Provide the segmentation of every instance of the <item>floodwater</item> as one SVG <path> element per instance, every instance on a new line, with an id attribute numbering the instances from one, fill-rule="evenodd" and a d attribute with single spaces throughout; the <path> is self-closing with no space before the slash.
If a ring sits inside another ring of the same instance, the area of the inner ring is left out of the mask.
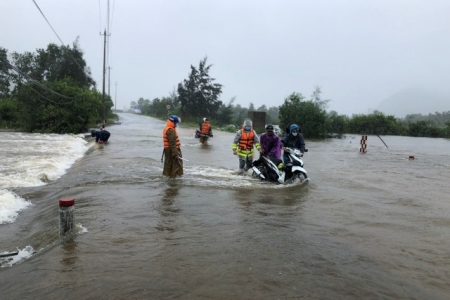
<path id="1" fill-rule="evenodd" d="M 185 176 L 180 179 L 162 178 L 162 132 L 165 122 L 147 117 L 120 113 L 122 124 L 107 128 L 111 133 L 110 142 L 103 146 L 88 144 L 89 150 L 60 178 L 42 186 L 13 188 L 13 192 L 33 204 L 19 212 L 15 222 L 0 225 L 0 252 L 32 247 L 34 253 L 23 261 L 0 268 L 1 299 L 442 299 L 450 299 L 450 140 L 438 139 L 382 136 L 387 148 L 377 136 L 368 136 L 366 154 L 359 153 L 360 136 L 349 135 L 345 138 L 320 141 L 306 140 L 308 151 L 303 158 L 310 180 L 307 184 L 286 186 L 261 183 L 250 176 L 236 176 L 238 161 L 230 149 L 234 134 L 216 131 L 206 147 L 194 139 L 194 129 L 181 126 L 179 130 L 184 158 Z M 75 232 L 63 238 L 59 238 L 58 199 L 75 197 Z"/>

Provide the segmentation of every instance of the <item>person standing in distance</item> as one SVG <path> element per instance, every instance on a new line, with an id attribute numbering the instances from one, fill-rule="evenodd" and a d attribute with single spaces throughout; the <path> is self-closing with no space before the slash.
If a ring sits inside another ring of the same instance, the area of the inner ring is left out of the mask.
<path id="1" fill-rule="evenodd" d="M 163 175 L 165 176 L 172 177 L 183 176 L 183 164 L 182 159 L 181 145 L 176 128 L 181 121 L 179 117 L 175 115 L 170 115 L 167 120 L 166 126 L 163 131 L 164 155 L 164 162 Z"/>
<path id="2" fill-rule="evenodd" d="M 237 131 L 232 146 L 233 154 L 238 155 L 239 159 L 239 168 L 238 175 L 242 175 L 246 171 L 252 167 L 253 157 L 253 148 L 256 147 L 258 151 L 261 151 L 261 147 L 259 142 L 259 138 L 257 134 L 253 129 L 251 119 L 245 119 L 241 130 Z"/>

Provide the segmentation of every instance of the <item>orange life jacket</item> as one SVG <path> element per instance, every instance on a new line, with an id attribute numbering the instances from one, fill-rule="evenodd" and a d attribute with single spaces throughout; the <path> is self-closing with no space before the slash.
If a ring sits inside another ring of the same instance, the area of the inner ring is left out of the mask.
<path id="1" fill-rule="evenodd" d="M 164 148 L 170 148 L 170 146 L 169 141 L 167 136 L 167 132 L 169 129 L 173 129 L 175 131 L 176 137 L 176 148 L 179 149 L 180 149 L 181 144 L 179 140 L 178 135 L 175 129 L 175 125 L 169 120 L 167 120 L 166 128 L 165 128 L 163 132 L 163 136 Z"/>
<path id="2" fill-rule="evenodd" d="M 249 150 L 253 149 L 254 139 L 254 132 L 252 128 L 248 133 L 244 130 L 246 129 L 241 129 L 241 136 L 239 142 L 239 148 L 243 150 Z"/>
<path id="3" fill-rule="evenodd" d="M 211 126 L 209 122 L 210 121 L 204 121 L 202 124 L 201 129 L 201 133 L 207 135 L 210 133 Z"/>

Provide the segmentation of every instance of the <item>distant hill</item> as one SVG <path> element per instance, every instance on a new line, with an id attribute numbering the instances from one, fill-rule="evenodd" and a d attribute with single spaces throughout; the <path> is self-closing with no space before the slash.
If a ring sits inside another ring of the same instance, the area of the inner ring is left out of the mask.
<path id="1" fill-rule="evenodd" d="M 438 93 L 417 88 L 410 88 L 396 93 L 382 101 L 375 109 L 388 115 L 394 115 L 395 117 L 402 118 L 409 114 L 418 114 L 427 115 L 430 113 L 450 111 L 450 96 L 448 95 Z"/>

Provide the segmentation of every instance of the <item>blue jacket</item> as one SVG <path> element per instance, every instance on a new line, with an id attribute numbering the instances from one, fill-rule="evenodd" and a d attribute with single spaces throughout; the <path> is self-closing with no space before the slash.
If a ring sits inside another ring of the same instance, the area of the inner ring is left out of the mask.
<path id="1" fill-rule="evenodd" d="M 110 133 L 108 131 L 104 130 L 98 131 L 92 130 L 91 132 L 91 136 L 94 137 L 95 135 L 97 143 L 100 139 L 100 141 L 107 142 L 110 136 Z"/>
<path id="2" fill-rule="evenodd" d="M 281 142 L 282 146 L 285 147 L 296 148 L 300 150 L 301 152 L 305 152 L 305 143 L 303 135 L 300 133 L 299 132 L 297 136 L 294 137 L 291 133 L 289 134 L 287 134 Z"/>

